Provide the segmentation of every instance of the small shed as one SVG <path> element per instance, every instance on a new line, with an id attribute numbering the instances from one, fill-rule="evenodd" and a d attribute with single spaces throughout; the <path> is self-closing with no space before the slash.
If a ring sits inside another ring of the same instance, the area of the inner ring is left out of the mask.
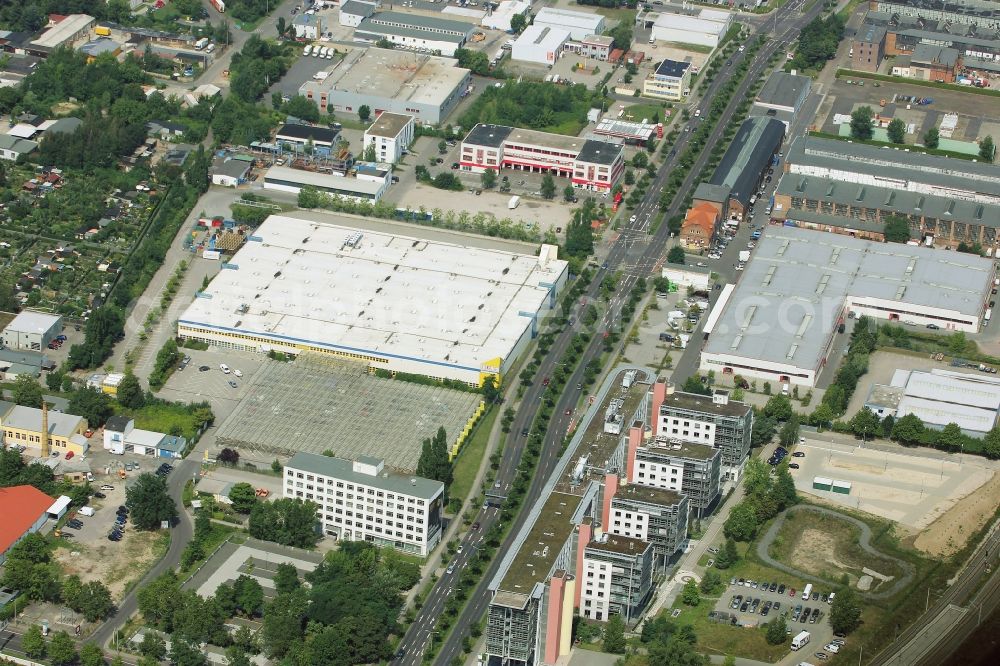
<path id="1" fill-rule="evenodd" d="M 813 489 L 828 491 L 832 490 L 833 480 L 823 477 L 817 477 L 819 476 L 813 478 Z"/>
<path id="2" fill-rule="evenodd" d="M 66 512 L 71 502 L 71 498 L 64 495 L 58 498 L 47 510 L 46 512 L 51 519 L 56 520 L 60 519 Z"/>
<path id="3" fill-rule="evenodd" d="M 849 495 L 851 492 L 852 485 L 851 482 L 840 480 L 834 480 L 831 488 L 834 493 Z"/>

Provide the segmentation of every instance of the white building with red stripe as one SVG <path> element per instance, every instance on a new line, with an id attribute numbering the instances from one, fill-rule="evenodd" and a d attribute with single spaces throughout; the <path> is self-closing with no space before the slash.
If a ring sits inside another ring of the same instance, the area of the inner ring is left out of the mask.
<path id="1" fill-rule="evenodd" d="M 459 163 L 462 170 L 476 173 L 507 168 L 535 173 L 547 173 L 569 179 L 575 188 L 600 192 L 609 191 L 624 171 L 624 155 L 622 146 L 612 143 L 497 125 L 477 124 L 463 140 Z"/>

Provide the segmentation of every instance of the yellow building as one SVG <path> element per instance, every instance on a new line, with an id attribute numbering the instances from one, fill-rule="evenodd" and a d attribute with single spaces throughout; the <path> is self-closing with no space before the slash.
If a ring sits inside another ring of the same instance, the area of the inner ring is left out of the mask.
<path id="1" fill-rule="evenodd" d="M 42 410 L 23 406 L 13 406 L 0 416 L 0 426 L 6 446 L 25 446 L 29 455 L 40 455 L 42 428 Z M 88 443 L 84 434 L 88 427 L 88 421 L 82 417 L 52 410 L 47 412 L 49 449 L 63 457 L 70 452 L 77 456 L 85 454 L 88 449 Z"/>

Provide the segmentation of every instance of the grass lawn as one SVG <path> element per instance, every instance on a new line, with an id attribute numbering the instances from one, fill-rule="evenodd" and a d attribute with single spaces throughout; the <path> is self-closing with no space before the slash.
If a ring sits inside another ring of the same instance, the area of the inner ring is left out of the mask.
<path id="1" fill-rule="evenodd" d="M 652 123 L 654 117 L 658 117 L 661 122 L 666 114 L 663 105 L 644 103 L 642 104 L 636 104 L 626 107 L 623 114 L 622 119 L 638 122 L 645 118 Z"/>
<path id="2" fill-rule="evenodd" d="M 729 655 L 773 663 L 788 653 L 787 644 L 772 646 L 767 643 L 763 629 L 734 626 L 711 621 L 707 615 L 713 609 L 718 599 L 714 598 L 702 597 L 698 606 L 692 607 L 686 606 L 678 600 L 673 608 L 681 610 L 681 614 L 671 621 L 681 625 L 688 624 L 693 627 L 698 639 L 697 645 L 699 650 L 715 655 Z"/>
<path id="3" fill-rule="evenodd" d="M 178 403 L 174 404 L 157 404 L 147 405 L 136 411 L 129 410 L 129 415 L 135 419 L 135 427 L 165 433 L 170 434 L 175 427 L 179 426 L 181 430 L 181 435 L 190 439 L 196 434 L 199 423 L 189 406 Z"/>
<path id="4" fill-rule="evenodd" d="M 463 500 L 468 496 L 485 453 L 489 436 L 495 421 L 500 411 L 499 407 L 493 407 L 480 419 L 471 436 L 462 447 L 454 464 L 453 473 L 453 481 L 449 490 L 449 496 Z"/>
<path id="5" fill-rule="evenodd" d="M 637 11 L 633 9 L 620 8 L 590 7 L 597 13 L 615 21 L 625 21 L 631 24 L 634 24 Z"/>
<path id="6" fill-rule="evenodd" d="M 207 536 L 202 545 L 205 557 L 193 563 L 187 568 L 181 567 L 179 570 L 181 574 L 186 574 L 196 569 L 208 559 L 215 550 L 231 535 L 239 529 L 234 526 L 229 526 L 216 523 L 212 523 L 212 532 Z"/>
<path id="7" fill-rule="evenodd" d="M 696 44 L 672 42 L 665 42 L 665 45 L 687 51 L 705 54 L 711 53 L 714 49 L 712 46 Z"/>

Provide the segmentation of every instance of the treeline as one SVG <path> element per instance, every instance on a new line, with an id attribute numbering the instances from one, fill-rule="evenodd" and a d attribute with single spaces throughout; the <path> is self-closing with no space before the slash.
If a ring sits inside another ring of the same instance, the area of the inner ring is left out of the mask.
<path id="1" fill-rule="evenodd" d="M 102 54 L 89 63 L 85 54 L 65 47 L 56 50 L 40 63 L 30 75 L 24 79 L 20 90 L 25 94 L 21 104 L 30 110 L 41 115 L 51 114 L 51 105 L 72 98 L 83 104 L 94 101 L 103 109 L 111 108 L 114 102 L 125 95 L 126 87 L 135 84 L 151 84 L 153 79 L 142 69 L 141 59 L 130 54 L 120 63 L 112 54 Z"/>
<path id="2" fill-rule="evenodd" d="M 747 462 L 744 474 L 745 498 L 732 509 L 724 525 L 724 533 L 726 537 L 735 541 L 750 542 L 756 535 L 759 527 L 783 510 L 797 502 L 797 497 L 794 482 L 786 461 L 778 465 L 772 478 L 770 466 L 759 458 L 751 457 Z"/>
<path id="3" fill-rule="evenodd" d="M 249 38 L 240 52 L 233 55 L 230 67 L 231 92 L 243 102 L 255 102 L 261 98 L 271 83 L 279 80 L 287 70 L 292 60 L 290 47 L 265 40 L 255 33 Z"/>
<path id="4" fill-rule="evenodd" d="M 46 26 L 49 14 L 67 15 L 79 13 L 88 14 L 99 20 L 106 20 L 120 23 L 126 21 L 131 13 L 127 0 L 110 0 L 99 2 L 92 0 L 32 0 L 28 2 L 8 2 L 0 3 L 0 25 L 9 30 L 18 31 L 35 32 Z"/>
<path id="5" fill-rule="evenodd" d="M 66 168 L 105 168 L 115 166 L 120 158 L 131 154 L 145 141 L 147 134 L 144 122 L 130 124 L 119 119 L 88 115 L 83 120 L 83 124 L 71 133 L 47 134 L 40 144 L 37 161 L 44 165 Z"/>

